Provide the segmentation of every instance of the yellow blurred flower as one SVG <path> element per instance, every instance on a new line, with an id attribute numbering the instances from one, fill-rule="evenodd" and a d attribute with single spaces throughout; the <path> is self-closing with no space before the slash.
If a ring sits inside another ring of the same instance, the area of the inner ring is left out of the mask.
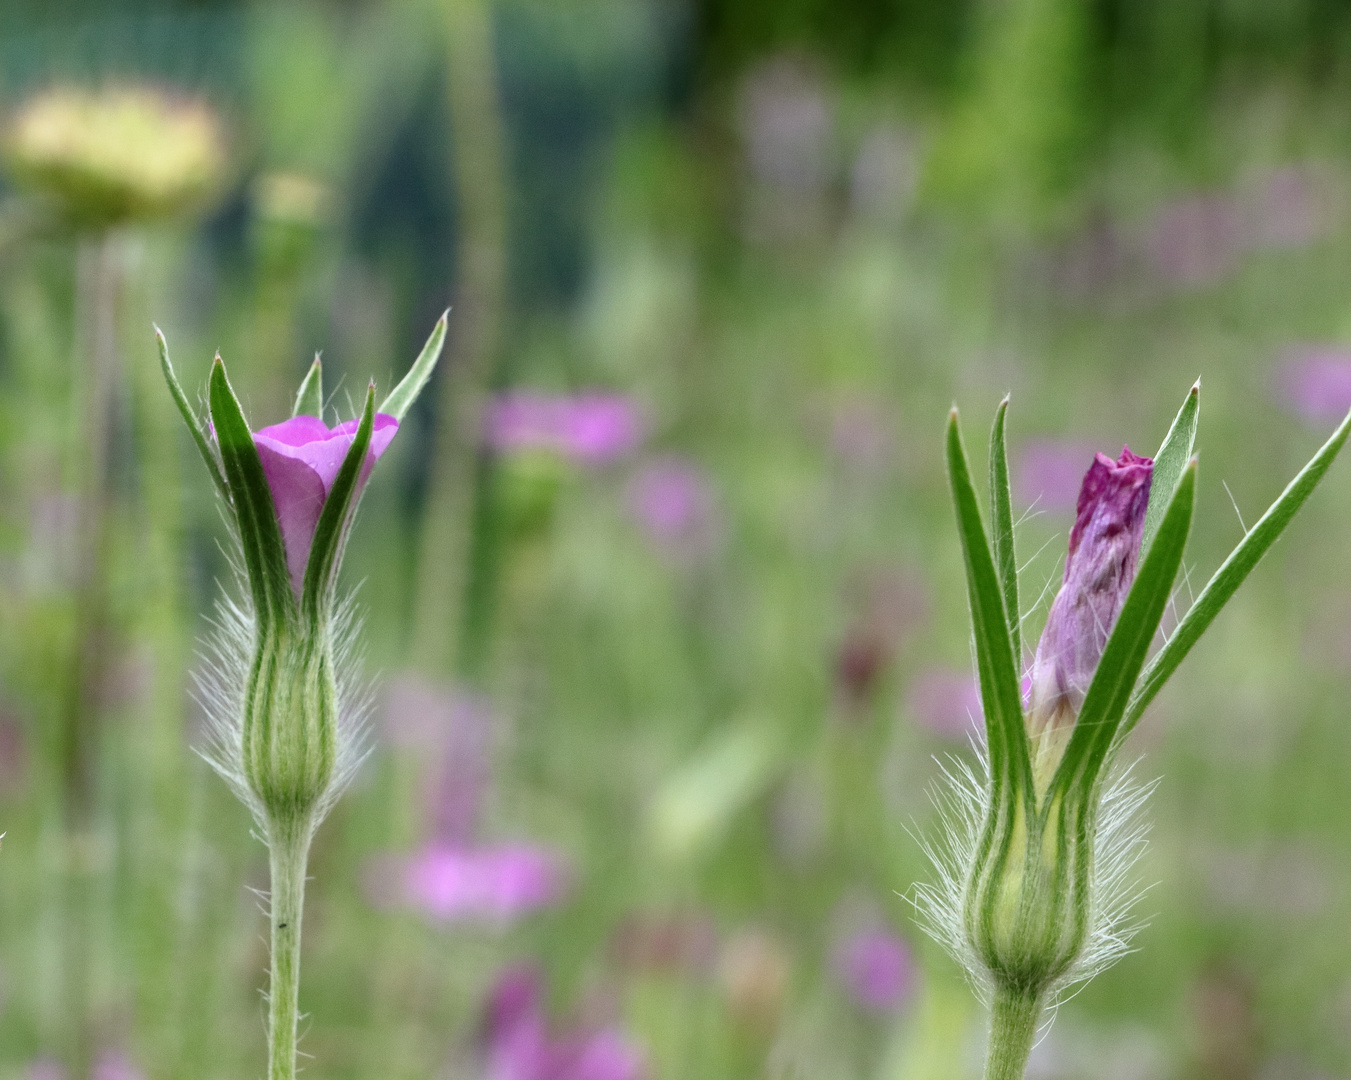
<path id="1" fill-rule="evenodd" d="M 222 186 L 226 161 L 223 133 L 217 115 L 207 104 L 148 86 L 123 86 L 94 90 L 58 85 L 34 95 L 11 115 L 4 138 L 4 158 L 16 183 L 56 201 L 67 218 L 80 225 L 97 227 L 156 218 L 203 207 Z"/>

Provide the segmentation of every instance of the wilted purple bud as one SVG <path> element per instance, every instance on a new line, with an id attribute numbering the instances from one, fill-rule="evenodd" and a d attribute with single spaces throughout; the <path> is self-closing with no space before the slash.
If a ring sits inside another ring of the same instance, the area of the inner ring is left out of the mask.
<path id="1" fill-rule="evenodd" d="M 1136 573 L 1154 461 L 1134 455 L 1127 446 L 1116 461 L 1098 452 L 1083 481 L 1078 500 L 1076 521 L 1070 535 L 1062 586 L 1052 605 L 1031 668 L 1027 720 L 1030 737 L 1041 742 L 1033 747 L 1038 764 L 1053 768 L 1058 758 L 1059 740 L 1041 738 L 1072 727 Z"/>
<path id="2" fill-rule="evenodd" d="M 916 979 L 916 965 L 911 950 L 905 941 L 882 927 L 875 927 L 850 934 L 837 943 L 832 959 L 836 978 L 856 1003 L 864 1009 L 873 1012 L 891 1012 L 904 1004 L 912 993 Z"/>
<path id="3" fill-rule="evenodd" d="M 631 400 L 621 395 L 595 392 L 572 396 L 556 396 L 518 390 L 498 398 L 488 407 L 485 434 L 489 444 L 500 451 L 545 450 L 588 464 L 603 464 L 619 457 L 636 447 L 642 436 L 641 415 Z"/>
<path id="4" fill-rule="evenodd" d="M 325 501 L 358 430 L 359 421 L 354 419 L 330 429 L 317 417 L 301 415 L 253 434 L 278 517 L 293 589 L 300 596 L 314 534 Z M 381 413 L 375 415 L 367 458 L 358 483 L 358 492 L 365 483 L 376 460 L 390 444 L 399 426 L 395 417 Z"/>

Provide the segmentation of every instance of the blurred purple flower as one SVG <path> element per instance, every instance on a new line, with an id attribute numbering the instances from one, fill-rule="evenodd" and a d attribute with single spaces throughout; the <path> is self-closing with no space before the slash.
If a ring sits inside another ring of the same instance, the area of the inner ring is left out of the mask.
<path id="1" fill-rule="evenodd" d="M 978 685 L 972 673 L 951 669 L 935 668 L 920 674 L 911 685 L 907 694 L 907 706 L 912 716 L 924 727 L 936 734 L 946 738 L 962 739 L 973 734 L 983 734 L 983 710 Z"/>
<path id="2" fill-rule="evenodd" d="M 831 448 L 842 461 L 867 471 L 876 471 L 884 467 L 895 454 L 894 419 L 874 400 L 860 395 L 845 399 L 835 406 L 831 419 Z"/>
<path id="3" fill-rule="evenodd" d="M 1083 461 L 1091 459 L 1094 450 L 1091 445 L 1074 441 L 1054 440 L 1034 440 L 1023 446 L 1016 456 L 1013 473 L 1013 495 L 1020 507 L 1035 506 L 1038 511 L 1059 512 L 1071 510 L 1075 507 L 1083 472 Z"/>
<path id="4" fill-rule="evenodd" d="M 316 526 L 325 502 L 360 423 L 353 419 L 331 429 L 316 417 L 302 415 L 255 432 L 254 437 L 279 520 L 293 591 L 299 597 Z M 398 429 L 397 418 L 376 413 L 367 459 L 362 469 L 358 490 L 366 481 L 376 461 L 387 448 Z"/>
<path id="5" fill-rule="evenodd" d="M 1243 240 L 1239 217 L 1231 200 L 1216 194 L 1199 194 L 1185 197 L 1166 204 L 1157 213 L 1147 239 L 1148 252 L 1152 268 L 1163 279 L 1176 285 L 1193 286 L 1208 284 L 1231 272 L 1237 264 Z"/>
<path id="6" fill-rule="evenodd" d="M 1317 239 L 1323 227 L 1317 194 L 1305 170 L 1292 166 L 1286 166 L 1274 170 L 1260 177 L 1246 204 L 1250 242 L 1255 246 L 1280 247 L 1295 247 L 1305 245 Z"/>
<path id="7" fill-rule="evenodd" d="M 480 920 L 507 924 L 531 912 L 560 902 L 568 888 L 570 875 L 564 860 L 554 851 L 523 844 L 510 844 L 475 848 L 433 843 L 404 863 L 402 877 L 403 900 L 437 921 Z"/>
<path id="8" fill-rule="evenodd" d="M 903 939 L 882 927 L 878 926 L 850 934 L 837 942 L 832 955 L 832 967 L 838 981 L 860 1007 L 873 1012 L 891 1012 L 903 1006 L 911 996 L 916 982 L 916 964 L 909 946 Z"/>
<path id="9" fill-rule="evenodd" d="M 542 980 L 537 968 L 520 964 L 504 972 L 488 999 L 484 1024 L 488 1080 L 641 1080 L 645 1072 L 642 1053 L 622 1032 L 609 1027 L 554 1036 L 550 1031 L 543 1008 Z"/>
<path id="10" fill-rule="evenodd" d="M 1136 573 L 1154 461 L 1134 455 L 1126 446 L 1117 461 L 1099 452 L 1084 478 L 1078 502 L 1076 521 L 1070 535 L 1062 585 L 1053 602 L 1032 663 L 1027 718 L 1029 732 L 1033 737 L 1072 727 Z"/>
<path id="11" fill-rule="evenodd" d="M 415 750 L 428 765 L 424 795 L 429 836 L 436 841 L 465 843 L 472 837 L 491 778 L 491 748 L 494 718 L 490 702 L 483 696 L 458 687 L 433 683 L 415 675 L 405 674 L 391 681 L 386 695 L 382 725 L 388 739 L 396 745 Z"/>
<path id="12" fill-rule="evenodd" d="M 25 1075 L 25 1080 L 66 1080 L 68 1074 L 64 1067 L 58 1062 L 51 1059 L 43 1058 L 35 1061 L 30 1064 Z"/>
<path id="13" fill-rule="evenodd" d="M 605 464 L 633 450 L 642 438 L 642 422 L 638 409 L 630 398 L 617 394 L 593 392 L 572 396 L 548 395 L 530 391 L 515 391 L 499 396 L 487 409 L 485 433 L 489 445 L 501 451 L 544 450 L 587 464 Z"/>
<path id="14" fill-rule="evenodd" d="M 123 1055 L 116 1053 L 101 1055 L 90 1074 L 92 1080 L 146 1080 L 145 1073 L 134 1065 Z"/>
<path id="15" fill-rule="evenodd" d="M 714 541 L 716 509 L 712 486 L 706 474 L 693 462 L 677 456 L 666 456 L 647 463 L 636 472 L 628 487 L 628 501 L 632 512 L 658 546 L 668 552 L 689 554 L 706 552 Z"/>
<path id="16" fill-rule="evenodd" d="M 1318 423 L 1340 420 L 1351 407 L 1351 350 L 1330 346 L 1303 346 L 1287 350 L 1279 370 L 1277 390 L 1289 407 L 1304 419 Z"/>

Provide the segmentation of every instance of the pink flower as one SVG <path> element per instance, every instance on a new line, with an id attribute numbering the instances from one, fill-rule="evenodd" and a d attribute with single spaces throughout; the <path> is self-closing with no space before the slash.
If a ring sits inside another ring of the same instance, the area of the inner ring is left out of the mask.
<path id="1" fill-rule="evenodd" d="M 502 451 L 545 450 L 587 464 L 604 464 L 624 455 L 636 447 L 642 436 L 641 418 L 632 401 L 622 395 L 594 392 L 573 396 L 547 395 L 529 391 L 517 391 L 500 396 L 487 409 L 485 433 L 488 444 Z"/>
<path id="2" fill-rule="evenodd" d="M 314 534 L 325 502 L 360 423 L 353 419 L 330 429 L 317 417 L 301 415 L 253 434 L 278 517 L 293 591 L 299 598 Z M 391 443 L 399 423 L 392 415 L 376 414 L 367 458 L 357 486 L 364 486 L 375 461 Z"/>
<path id="3" fill-rule="evenodd" d="M 1292 409 L 1304 419 L 1319 423 L 1340 420 L 1351 407 L 1351 350 L 1335 347 L 1307 346 L 1288 350 L 1278 376 L 1278 391 Z"/>
<path id="4" fill-rule="evenodd" d="M 560 855 L 545 849 L 519 844 L 475 848 L 432 843 L 404 865 L 402 877 L 404 900 L 438 921 L 481 920 L 509 924 L 527 913 L 559 903 L 568 888 L 569 873 Z"/>
<path id="5" fill-rule="evenodd" d="M 64 1067 L 57 1061 L 47 1058 L 42 1058 L 31 1062 L 25 1075 L 25 1080 L 66 1080 L 68 1074 Z"/>
<path id="6" fill-rule="evenodd" d="M 904 940 L 880 926 L 853 933 L 837 943 L 832 956 L 832 964 L 835 976 L 856 1003 L 866 1010 L 874 1012 L 891 1012 L 903 1005 L 912 994 L 916 980 L 916 966 L 911 950 Z"/>

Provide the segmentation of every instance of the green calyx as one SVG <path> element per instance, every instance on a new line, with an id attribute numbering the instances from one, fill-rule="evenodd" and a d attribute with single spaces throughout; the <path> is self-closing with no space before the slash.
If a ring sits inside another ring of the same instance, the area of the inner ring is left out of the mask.
<path id="1" fill-rule="evenodd" d="M 1197 466 L 1193 450 L 1199 412 L 1199 381 L 1190 391 L 1156 458 L 1139 570 L 1103 652 L 1076 721 L 1062 745 L 1033 757 L 1017 678 L 1020 652 L 1017 574 L 1005 442 L 1006 397 L 997 410 L 990 442 L 990 498 L 993 544 L 987 539 L 955 408 L 949 418 L 946 442 L 947 464 L 966 571 L 976 664 L 984 710 L 989 771 L 984 816 L 977 834 L 962 899 L 962 922 L 971 948 L 998 989 L 1037 999 L 1070 976 L 1092 931 L 1094 848 L 1103 782 L 1122 740 L 1185 654 L 1312 492 L 1351 431 L 1351 414 L 1225 562 L 1169 640 L 1146 666 L 1146 660 L 1172 593 L 1188 537 L 1195 500 Z"/>

